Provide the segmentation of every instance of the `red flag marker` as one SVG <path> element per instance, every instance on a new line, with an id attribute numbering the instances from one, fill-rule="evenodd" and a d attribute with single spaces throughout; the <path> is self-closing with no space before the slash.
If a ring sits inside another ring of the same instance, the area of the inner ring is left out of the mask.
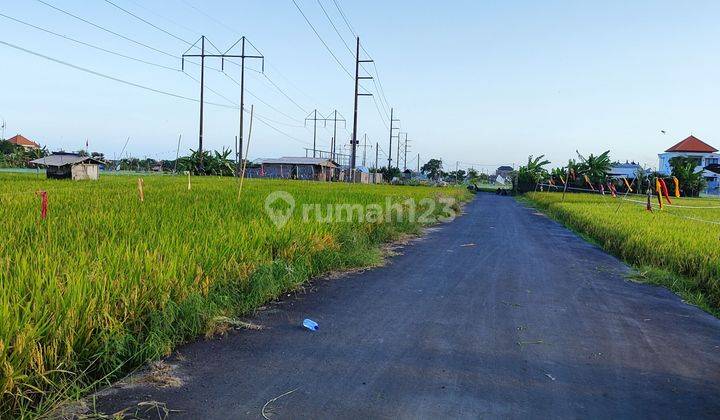
<path id="1" fill-rule="evenodd" d="M 41 198 L 41 219 L 44 220 L 47 218 L 48 200 L 48 196 L 46 191 L 37 191 L 35 196 L 40 196 Z"/>

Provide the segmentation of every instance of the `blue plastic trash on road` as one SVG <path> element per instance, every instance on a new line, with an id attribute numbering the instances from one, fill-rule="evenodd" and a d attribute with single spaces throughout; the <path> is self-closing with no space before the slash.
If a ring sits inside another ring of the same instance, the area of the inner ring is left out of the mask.
<path id="1" fill-rule="evenodd" d="M 319 325 L 314 321 L 310 319 L 305 319 L 302 325 L 309 330 L 313 331 L 317 331 L 319 329 Z"/>

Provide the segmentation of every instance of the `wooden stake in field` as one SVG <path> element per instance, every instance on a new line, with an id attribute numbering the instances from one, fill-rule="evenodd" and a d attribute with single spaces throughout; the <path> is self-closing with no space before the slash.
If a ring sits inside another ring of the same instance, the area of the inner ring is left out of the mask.
<path id="1" fill-rule="evenodd" d="M 564 180 L 564 185 L 562 197 L 562 201 L 564 201 L 568 186 L 568 183 L 570 179 L 570 172 L 571 168 L 569 164 L 568 163 L 568 167 L 566 176 L 567 180 L 565 182 Z"/>
<path id="2" fill-rule="evenodd" d="M 142 178 L 138 178 L 138 185 L 139 197 L 141 202 L 144 202 L 144 181 Z"/>
<path id="3" fill-rule="evenodd" d="M 187 176 L 188 183 L 187 186 L 187 190 L 190 191 L 191 189 L 190 171 L 185 171 L 185 173 Z"/>
<path id="4" fill-rule="evenodd" d="M 240 198 L 241 194 L 244 180 L 246 172 L 247 161 L 252 132 L 254 111 L 254 105 L 251 104 L 250 118 L 249 127 L 249 131 L 246 145 L 245 160 L 243 161 L 243 165 L 240 179 L 240 183 L 238 193 L 238 201 Z"/>

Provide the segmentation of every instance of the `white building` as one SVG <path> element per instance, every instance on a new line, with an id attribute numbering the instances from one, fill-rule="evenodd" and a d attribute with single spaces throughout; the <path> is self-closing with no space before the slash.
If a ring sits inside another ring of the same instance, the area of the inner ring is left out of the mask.
<path id="1" fill-rule="evenodd" d="M 672 171 L 670 160 L 675 157 L 687 157 L 696 159 L 697 164 L 696 168 L 696 172 L 703 171 L 703 174 L 708 184 L 707 193 L 716 193 L 720 187 L 720 175 L 704 169 L 710 165 L 717 165 L 720 161 L 720 156 L 717 149 L 691 135 L 685 139 L 668 149 L 663 153 L 659 154 L 659 172 L 666 175 L 670 175 Z"/>

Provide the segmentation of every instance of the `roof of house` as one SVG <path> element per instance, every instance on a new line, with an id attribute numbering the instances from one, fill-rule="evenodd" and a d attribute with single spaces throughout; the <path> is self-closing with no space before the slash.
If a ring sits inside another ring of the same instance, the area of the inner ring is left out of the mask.
<path id="1" fill-rule="evenodd" d="M 74 154 L 64 154 L 55 154 L 42 158 L 30 161 L 29 163 L 45 166 L 58 166 L 73 165 L 81 163 L 104 164 L 104 162 L 95 158 L 88 156 L 81 156 Z"/>
<path id="2" fill-rule="evenodd" d="M 330 159 L 326 158 L 298 157 L 282 157 L 280 158 L 259 159 L 256 163 L 259 164 L 270 164 L 293 165 L 315 165 L 319 166 L 335 168 L 340 166 L 335 162 Z"/>
<path id="3" fill-rule="evenodd" d="M 636 163 L 621 163 L 619 164 L 615 164 L 611 165 L 611 170 L 616 169 L 629 169 L 642 168 L 642 166 Z"/>
<path id="4" fill-rule="evenodd" d="M 665 151 L 668 152 L 685 152 L 708 153 L 713 153 L 719 150 L 700 140 L 692 135 L 685 139 L 670 148 Z"/>
<path id="5" fill-rule="evenodd" d="M 513 167 L 509 166 L 501 166 L 496 170 L 503 171 L 512 171 L 513 169 Z"/>
<path id="6" fill-rule="evenodd" d="M 40 146 L 38 143 L 34 142 L 19 134 L 16 134 L 18 135 L 6 140 L 13 144 L 21 146 L 30 146 L 39 148 Z"/>

